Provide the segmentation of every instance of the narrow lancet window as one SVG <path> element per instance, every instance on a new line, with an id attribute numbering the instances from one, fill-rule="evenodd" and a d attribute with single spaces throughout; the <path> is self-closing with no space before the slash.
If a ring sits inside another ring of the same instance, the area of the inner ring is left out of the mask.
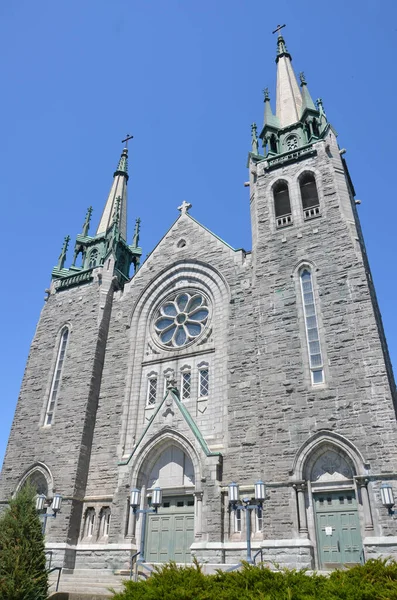
<path id="1" fill-rule="evenodd" d="M 191 372 L 189 371 L 184 371 L 182 374 L 181 389 L 182 387 L 182 399 L 189 399 L 191 396 Z"/>
<path id="2" fill-rule="evenodd" d="M 204 397 L 208 397 L 209 393 L 209 371 L 208 367 L 206 368 L 201 368 L 199 371 L 199 397 L 203 398 Z"/>
<path id="3" fill-rule="evenodd" d="M 276 222 L 277 227 L 283 227 L 292 224 L 291 206 L 288 185 L 285 181 L 280 181 L 273 187 L 274 203 Z"/>
<path id="4" fill-rule="evenodd" d="M 157 376 L 152 376 L 148 378 L 147 399 L 147 404 L 148 406 L 152 406 L 156 404 L 157 394 Z"/>
<path id="5" fill-rule="evenodd" d="M 320 214 L 319 198 L 318 194 L 315 177 L 312 173 L 304 173 L 299 180 L 303 211 L 305 220 L 321 215 Z"/>
<path id="6" fill-rule="evenodd" d="M 53 416 L 57 397 L 61 381 L 62 371 L 66 350 L 69 334 L 69 330 L 67 327 L 63 329 L 60 340 L 58 353 L 53 377 L 47 407 L 45 419 L 45 425 L 51 425 L 53 420 Z"/>
<path id="7" fill-rule="evenodd" d="M 322 384 L 324 380 L 323 362 L 320 343 L 317 317 L 315 303 L 312 280 L 312 275 L 309 269 L 306 268 L 301 271 L 300 276 L 303 304 L 305 320 L 305 325 L 308 348 L 311 377 L 312 384 Z"/>

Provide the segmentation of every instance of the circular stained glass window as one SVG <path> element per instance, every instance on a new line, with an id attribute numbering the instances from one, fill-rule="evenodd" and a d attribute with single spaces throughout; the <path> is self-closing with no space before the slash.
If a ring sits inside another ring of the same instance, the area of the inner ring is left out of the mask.
<path id="1" fill-rule="evenodd" d="M 192 342 L 203 332 L 209 317 L 209 311 L 208 302 L 205 296 L 200 293 L 193 293 L 184 292 L 176 294 L 161 305 L 156 314 L 154 324 L 154 328 L 160 342 L 165 346 L 172 348 L 180 348 Z"/>

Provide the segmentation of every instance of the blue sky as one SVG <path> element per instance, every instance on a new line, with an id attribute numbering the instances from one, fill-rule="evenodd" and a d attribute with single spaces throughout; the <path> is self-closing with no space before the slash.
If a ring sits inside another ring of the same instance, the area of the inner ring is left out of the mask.
<path id="1" fill-rule="evenodd" d="M 177 217 L 177 206 L 185 199 L 193 204 L 191 214 L 234 247 L 251 248 L 248 189 L 244 188 L 251 121 L 263 122 L 263 88 L 269 86 L 275 108 L 275 37 L 271 33 L 278 23 L 288 23 L 284 34 L 296 73 L 303 69 L 313 98 L 322 97 L 327 115 L 339 134 L 361 206 L 359 210 L 393 363 L 397 364 L 397 322 L 393 313 L 396 291 L 395 228 L 397 209 L 394 192 L 396 123 L 395 119 L 396 75 L 397 4 L 393 1 L 335 0 L 328 4 L 310 1 L 216 0 L 88 0 L 48 1 L 19 0 L 0 4 L 0 60 L 2 77 L 0 155 L 1 165 L 0 192 L 3 221 L 0 238 L 2 261 L 1 328 L 1 381 L 0 464 L 3 457 L 28 353 L 53 265 L 57 262 L 64 235 L 74 236 L 81 230 L 87 206 L 94 206 L 93 223 L 96 227 L 122 147 L 120 141 L 128 131 L 135 136 L 130 146 L 129 219 L 130 237 L 136 216 L 142 219 L 141 245 L 147 254 Z"/>

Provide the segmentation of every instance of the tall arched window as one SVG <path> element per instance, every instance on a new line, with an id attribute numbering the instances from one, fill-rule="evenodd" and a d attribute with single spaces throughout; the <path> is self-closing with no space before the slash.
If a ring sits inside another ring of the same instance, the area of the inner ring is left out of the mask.
<path id="1" fill-rule="evenodd" d="M 309 219 L 314 217 L 319 216 L 320 212 L 319 202 L 319 198 L 314 173 L 306 172 L 300 177 L 299 182 L 302 202 L 302 206 L 304 214 L 304 219 Z"/>
<path id="2" fill-rule="evenodd" d="M 53 376 L 51 386 L 44 423 L 46 425 L 51 425 L 56 401 L 61 381 L 62 371 L 66 350 L 69 334 L 69 330 L 66 326 L 62 331 L 60 339 L 58 352 Z"/>
<path id="3" fill-rule="evenodd" d="M 317 316 L 313 289 L 312 276 L 310 269 L 306 267 L 300 273 L 300 279 L 305 321 L 305 325 L 308 349 L 310 370 L 311 372 L 311 380 L 313 385 L 324 383 L 324 375 L 323 362 L 320 343 Z"/>
<path id="4" fill-rule="evenodd" d="M 292 224 L 291 205 L 290 201 L 288 185 L 285 181 L 281 180 L 275 184 L 274 189 L 273 187 L 274 204 L 276 220 L 277 227 L 283 227 Z"/>

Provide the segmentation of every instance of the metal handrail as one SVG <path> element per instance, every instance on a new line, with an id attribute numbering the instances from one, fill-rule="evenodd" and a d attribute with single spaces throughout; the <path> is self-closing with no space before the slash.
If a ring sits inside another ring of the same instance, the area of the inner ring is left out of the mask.
<path id="1" fill-rule="evenodd" d="M 58 572 L 58 577 L 56 586 L 56 590 L 55 591 L 57 592 L 59 587 L 60 577 L 61 577 L 62 567 L 53 567 L 52 569 L 48 570 L 48 575 L 57 570 Z"/>
<path id="2" fill-rule="evenodd" d="M 47 551 L 46 550 L 45 555 L 49 555 L 50 556 L 49 560 L 48 569 L 51 569 L 52 558 L 53 552 L 51 549 L 50 551 Z"/>
<path id="3" fill-rule="evenodd" d="M 139 551 L 134 554 L 130 556 L 130 580 L 132 580 L 133 570 L 133 562 L 136 557 L 140 554 L 140 551 Z"/>
<path id="4" fill-rule="evenodd" d="M 258 550 L 253 557 L 253 563 L 256 564 L 256 562 L 255 562 L 258 555 L 262 556 L 261 557 L 261 562 L 263 562 L 263 550 L 262 548 Z"/>

